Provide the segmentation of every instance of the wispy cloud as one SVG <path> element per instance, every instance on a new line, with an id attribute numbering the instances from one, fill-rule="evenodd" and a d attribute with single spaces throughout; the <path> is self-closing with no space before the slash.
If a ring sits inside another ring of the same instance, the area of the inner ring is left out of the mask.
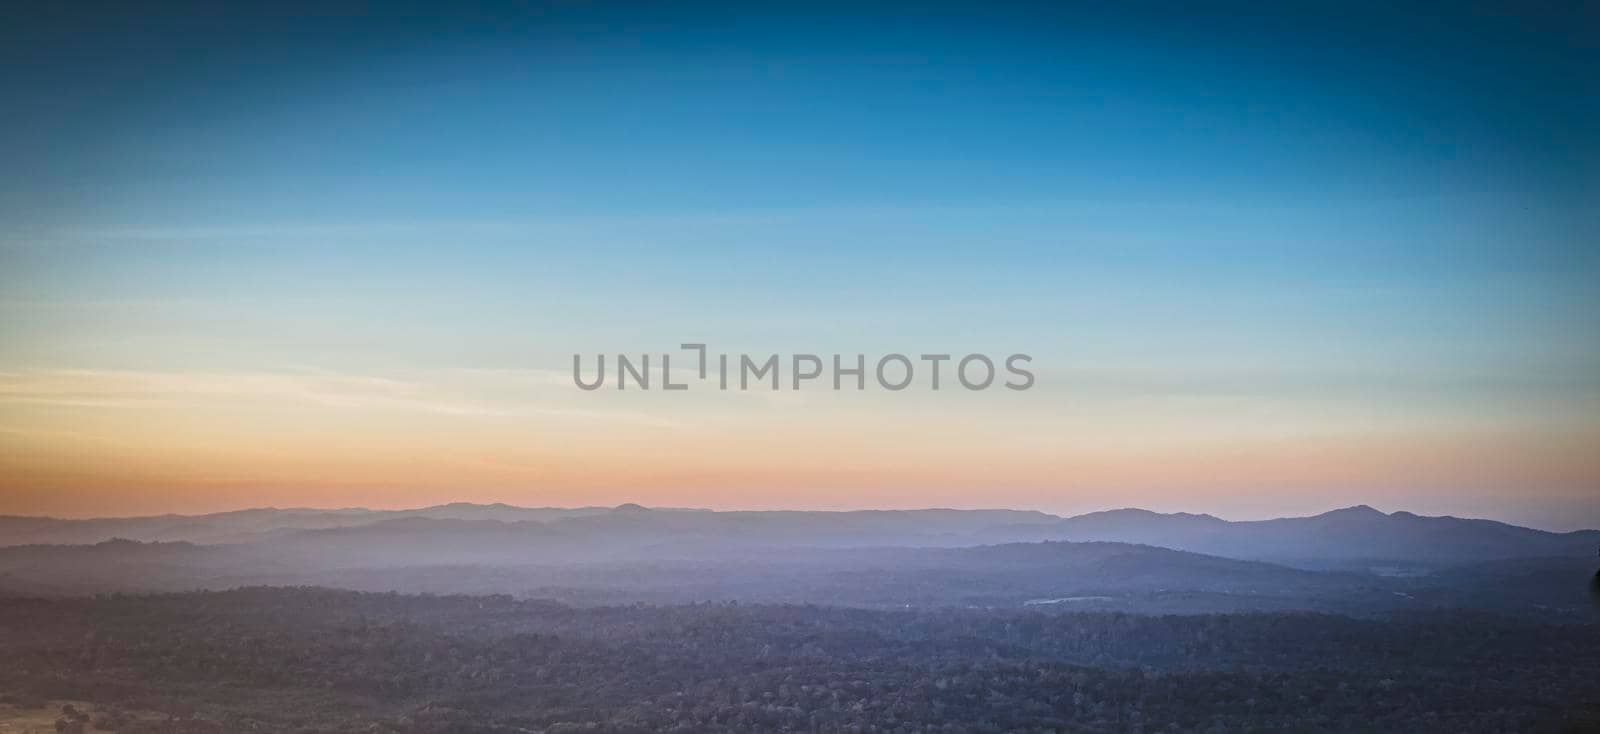
<path id="1" fill-rule="evenodd" d="M 266 402 L 358 411 L 393 411 L 451 416 L 572 418 L 623 422 L 660 427 L 682 427 L 680 422 L 639 413 L 567 407 L 540 401 L 540 397 L 571 378 L 547 370 L 451 369 L 404 377 L 351 374 L 313 368 L 298 368 L 293 370 L 246 372 L 197 372 L 89 369 L 31 369 L 0 372 L 0 404 L 96 408 L 116 408 L 189 403 Z"/>

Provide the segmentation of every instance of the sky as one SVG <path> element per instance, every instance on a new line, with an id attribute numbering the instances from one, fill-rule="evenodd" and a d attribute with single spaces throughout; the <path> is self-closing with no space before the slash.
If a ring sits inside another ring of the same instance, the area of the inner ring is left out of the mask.
<path id="1" fill-rule="evenodd" d="M 1248 519 L 1353 506 L 1487 517 L 1556 529 L 1600 526 L 1600 102 L 1600 16 L 1579 4 L 1217 4 L 839 4 L 584 3 L 386 4 L 380 16 L 340 2 L 223 8 L 184 3 L 0 11 L 0 474 L 0 513 L 82 517 L 283 506 L 404 507 L 455 501 L 548 505 L 640 504 L 723 508 L 1016 507 L 1066 513 L 1130 506 Z M 1031 354 L 1031 390 L 654 390 L 576 389 L 572 356 L 673 354 L 688 341 L 717 354 Z"/>

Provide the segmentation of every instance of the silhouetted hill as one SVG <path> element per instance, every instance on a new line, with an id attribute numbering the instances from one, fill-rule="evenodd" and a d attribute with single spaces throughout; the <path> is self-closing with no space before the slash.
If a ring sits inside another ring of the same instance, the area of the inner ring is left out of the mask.
<path id="1" fill-rule="evenodd" d="M 1364 504 L 1308 517 L 1250 521 L 1227 521 L 1208 515 L 1160 514 L 1134 508 L 1076 516 L 1043 526 L 1031 525 L 997 529 L 989 534 L 994 539 L 1042 539 L 1091 540 L 1142 543 L 1233 558 L 1256 559 L 1313 567 L 1404 562 L 1442 566 L 1494 559 L 1593 556 L 1600 541 L 1600 531 L 1553 533 L 1489 520 L 1421 516 L 1406 512 L 1386 514 Z"/>

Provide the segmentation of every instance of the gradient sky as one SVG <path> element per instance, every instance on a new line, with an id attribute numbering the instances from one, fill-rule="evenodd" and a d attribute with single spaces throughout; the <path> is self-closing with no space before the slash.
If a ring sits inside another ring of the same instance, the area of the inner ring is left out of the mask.
<path id="1" fill-rule="evenodd" d="M 0 16 L 0 513 L 81 516 L 299 505 L 400 507 L 459 500 L 541 505 L 642 503 L 735 508 L 1006 506 L 1069 512 L 1127 506 L 1257 517 L 1351 505 L 1492 517 L 1559 529 L 1600 525 L 1600 25 L 1592 5 L 1461 4 L 1396 11 L 1377 3 L 1179 5 L 953 4 L 886 6 L 556 3 L 463 6 L 448 17 L 400 2 L 376 18 L 340 4 L 243 10 L 174 4 Z M 1039 381 L 1029 392 L 581 392 L 570 384 L 571 354 L 661 353 L 689 340 L 731 353 L 1029 352 Z"/>

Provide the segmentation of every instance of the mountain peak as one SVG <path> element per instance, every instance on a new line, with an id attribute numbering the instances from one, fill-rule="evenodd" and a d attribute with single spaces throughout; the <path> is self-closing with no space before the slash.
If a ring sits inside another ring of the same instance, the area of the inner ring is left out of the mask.
<path id="1" fill-rule="evenodd" d="M 613 508 L 611 512 L 628 513 L 648 512 L 648 508 L 636 503 L 624 503 Z"/>
<path id="2" fill-rule="evenodd" d="M 1354 506 L 1335 510 L 1325 513 L 1325 515 L 1364 516 L 1372 516 L 1387 517 L 1388 515 L 1366 504 L 1361 504 Z"/>

